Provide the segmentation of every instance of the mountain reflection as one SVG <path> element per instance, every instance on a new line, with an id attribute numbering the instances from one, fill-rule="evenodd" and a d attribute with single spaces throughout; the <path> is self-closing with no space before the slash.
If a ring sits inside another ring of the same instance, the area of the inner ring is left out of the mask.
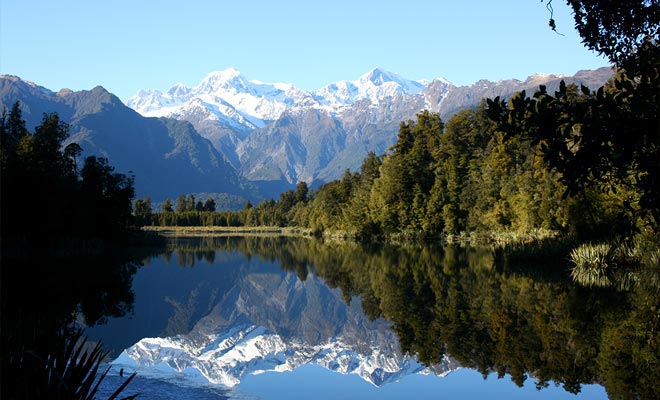
<path id="1" fill-rule="evenodd" d="M 660 327 L 658 286 L 641 282 L 631 291 L 585 289 L 571 283 L 563 261 L 518 266 L 510 256 L 504 265 L 498 252 L 488 249 L 420 246 L 367 248 L 349 244 L 327 244 L 305 239 L 248 237 L 244 238 L 194 238 L 174 240 L 168 253 L 152 261 L 154 267 L 145 278 L 145 290 L 135 289 L 138 304 L 142 295 L 152 311 L 136 310 L 135 321 L 143 321 L 146 314 L 163 316 L 139 337 L 159 336 L 168 338 L 142 341 L 122 354 L 118 360 L 138 366 L 172 361 L 169 368 L 211 377 L 220 382 L 234 384 L 246 373 L 265 370 L 286 370 L 305 363 L 317 363 L 333 370 L 356 373 L 378 385 L 430 366 L 438 374 L 455 368 L 454 360 L 487 376 L 494 371 L 501 377 L 508 374 L 517 385 L 534 378 L 539 389 L 555 383 L 576 394 L 583 384 L 598 383 L 604 385 L 611 398 L 660 398 L 660 362 L 658 342 Z M 196 270 L 197 278 L 176 274 L 169 281 L 157 277 L 157 262 L 169 262 L 169 270 Z M 168 312 L 153 312 L 154 303 Z M 415 355 L 414 360 L 401 354 Z"/>
<path id="2" fill-rule="evenodd" d="M 337 372 L 355 374 L 377 386 L 399 379 L 403 376 L 423 371 L 441 373 L 449 371 L 455 363 L 448 358 L 440 358 L 428 368 L 413 358 L 402 354 L 397 338 L 384 319 L 369 320 L 361 310 L 359 298 L 347 306 L 338 290 L 329 288 L 320 277 L 308 273 L 308 262 L 298 256 L 312 243 L 305 240 L 287 240 L 279 238 L 215 239 L 180 239 L 165 257 L 153 261 L 143 272 L 150 285 L 141 286 L 140 277 L 136 277 L 136 304 L 135 315 L 128 329 L 112 322 L 95 334 L 114 337 L 118 331 L 141 331 L 140 324 L 151 323 L 151 332 L 145 331 L 141 340 L 121 353 L 114 362 L 127 370 L 136 369 L 143 376 L 169 377 L 234 386 L 246 375 L 269 371 L 289 371 L 306 364 L 316 364 Z M 157 273 L 169 270 L 169 279 L 161 279 Z M 153 311 L 154 304 L 169 312 Z M 161 315 L 160 322 L 153 324 L 155 315 Z M 168 260 L 171 265 L 157 265 Z"/>

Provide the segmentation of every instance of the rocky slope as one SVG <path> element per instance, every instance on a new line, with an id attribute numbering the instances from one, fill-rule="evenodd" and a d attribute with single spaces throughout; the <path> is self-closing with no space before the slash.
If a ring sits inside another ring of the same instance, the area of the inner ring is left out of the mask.
<path id="1" fill-rule="evenodd" d="M 551 90 L 559 85 L 560 81 L 593 87 L 601 86 L 613 74 L 608 67 L 593 71 L 580 71 L 572 76 L 537 74 L 522 81 L 514 79 L 495 82 L 482 80 L 468 86 L 457 86 L 440 77 L 431 81 L 412 81 L 393 73 L 377 68 L 354 80 L 334 83 L 315 91 L 303 91 L 290 84 L 271 84 L 249 80 L 234 69 L 211 73 L 198 86 L 191 88 L 178 84 L 165 93 L 154 91 L 140 91 L 126 103 L 144 115 L 166 116 L 191 122 L 247 179 L 264 182 L 279 182 L 282 188 L 303 181 L 310 183 L 327 181 L 338 178 L 346 168 L 357 169 L 370 150 L 382 154 L 394 143 L 400 122 L 415 118 L 415 114 L 425 109 L 439 113 L 445 119 L 462 109 L 476 107 L 484 97 L 506 97 L 524 89 L 530 94 L 543 83 Z"/>

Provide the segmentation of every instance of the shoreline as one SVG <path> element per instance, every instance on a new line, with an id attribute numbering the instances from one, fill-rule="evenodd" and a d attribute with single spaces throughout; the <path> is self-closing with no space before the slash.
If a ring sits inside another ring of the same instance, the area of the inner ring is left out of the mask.
<path id="1" fill-rule="evenodd" d="M 262 226 L 256 227 L 224 227 L 212 226 L 146 226 L 141 228 L 144 231 L 153 232 L 166 237 L 176 237 L 181 236 L 185 237 L 198 236 L 285 236 L 312 237 L 312 230 L 307 228 L 287 227 Z"/>

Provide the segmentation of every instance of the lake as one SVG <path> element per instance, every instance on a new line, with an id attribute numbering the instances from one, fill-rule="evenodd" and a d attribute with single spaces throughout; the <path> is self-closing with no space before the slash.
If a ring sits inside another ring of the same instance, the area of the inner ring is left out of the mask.
<path id="1" fill-rule="evenodd" d="M 514 399 L 600 399 L 624 397 L 654 398 L 659 391 L 657 286 L 640 286 L 624 292 L 578 287 L 569 280 L 566 261 L 524 257 L 486 248 L 427 246 L 390 246 L 364 247 L 354 244 L 322 243 L 313 239 L 273 237 L 206 237 L 170 239 L 167 251 L 145 257 L 132 277 L 133 311 L 86 329 L 91 340 L 101 340 L 112 355 L 111 371 L 103 386 L 108 394 L 133 372 L 138 374 L 123 394 L 142 393 L 142 398 L 167 399 L 363 399 L 434 398 L 457 399 L 499 398 Z"/>

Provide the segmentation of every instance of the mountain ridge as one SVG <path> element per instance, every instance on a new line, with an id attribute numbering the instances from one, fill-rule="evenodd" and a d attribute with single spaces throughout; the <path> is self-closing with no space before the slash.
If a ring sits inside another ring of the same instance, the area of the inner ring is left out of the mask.
<path id="1" fill-rule="evenodd" d="M 593 71 L 580 70 L 573 76 L 556 74 L 534 74 L 524 80 L 512 79 L 495 82 L 480 80 L 471 85 L 457 86 L 442 78 L 436 78 L 430 81 L 414 81 L 380 68 L 374 68 L 356 79 L 335 82 L 313 91 L 304 91 L 291 84 L 269 83 L 247 79 L 235 68 L 210 73 L 198 86 L 183 90 L 187 97 L 178 98 L 178 110 L 162 108 L 155 111 L 139 94 L 129 99 L 128 104 L 138 110 L 150 110 L 146 115 L 157 112 L 170 117 L 191 121 L 203 137 L 208 138 L 242 175 L 249 180 L 279 182 L 290 187 L 301 181 L 314 184 L 336 179 L 348 168 L 356 170 L 370 150 L 382 155 L 394 142 L 400 122 L 415 118 L 415 114 L 425 109 L 439 113 L 444 120 L 464 108 L 475 108 L 483 97 L 509 96 L 520 90 L 533 90 L 543 83 L 551 88 L 558 87 L 561 80 L 593 87 L 603 85 L 612 74 L 611 69 L 606 67 Z M 196 97 L 208 100 L 206 111 L 201 103 L 192 106 L 190 101 Z M 214 87 L 204 82 L 215 79 L 223 83 Z M 182 90 L 175 85 L 168 93 Z M 269 113 L 256 113 L 259 107 Z M 210 116 L 201 119 L 203 113 Z M 265 87 L 278 89 L 261 90 Z"/>
<path id="2" fill-rule="evenodd" d="M 57 93 L 31 82 L 9 75 L 0 75 L 0 107 L 9 108 L 19 100 L 27 128 L 32 131 L 40 123 L 44 113 L 57 112 L 62 120 L 69 125 L 69 136 L 64 143 L 77 142 L 83 148 L 83 157 L 94 155 L 107 158 L 117 172 L 135 176 L 135 186 L 138 197 L 148 195 L 158 201 L 167 197 L 174 198 L 180 194 L 202 192 L 240 195 L 254 199 L 259 197 L 255 188 L 239 176 L 231 165 L 208 140 L 202 137 L 189 121 L 163 118 L 146 118 L 123 104 L 121 100 L 99 85 L 90 90 L 74 91 L 63 89 Z"/>
<path id="3" fill-rule="evenodd" d="M 71 125 L 72 141 L 85 143 L 90 152 L 106 157 L 122 172 L 136 173 L 138 195 L 151 195 L 156 202 L 185 193 L 227 193 L 257 200 L 277 196 L 303 180 L 313 187 L 340 177 L 346 169 L 356 171 L 370 151 L 383 154 L 395 143 L 400 123 L 412 119 L 423 110 L 439 113 L 444 120 L 463 109 L 477 107 L 483 98 L 506 97 L 525 89 L 530 94 L 542 83 L 551 92 L 559 87 L 559 81 L 596 88 L 602 85 L 614 74 L 609 67 L 594 70 L 581 70 L 571 76 L 551 74 L 535 74 L 523 80 L 513 79 L 494 82 L 482 80 L 467 86 L 456 86 L 442 78 L 425 81 L 413 81 L 377 67 L 355 79 L 336 82 L 314 91 L 304 91 L 289 83 L 268 83 L 247 79 L 235 68 L 209 73 L 198 85 L 191 87 L 178 83 L 165 92 L 154 90 L 141 90 L 124 104 L 118 98 L 99 86 L 89 90 L 76 92 L 66 89 L 55 92 L 15 76 L 0 75 L 0 103 L 9 109 L 16 100 L 21 101 L 28 128 L 32 129 L 39 123 L 43 112 L 56 112 Z M 145 150 L 143 154 L 130 149 Z M 168 174 L 178 179 L 164 178 Z"/>

